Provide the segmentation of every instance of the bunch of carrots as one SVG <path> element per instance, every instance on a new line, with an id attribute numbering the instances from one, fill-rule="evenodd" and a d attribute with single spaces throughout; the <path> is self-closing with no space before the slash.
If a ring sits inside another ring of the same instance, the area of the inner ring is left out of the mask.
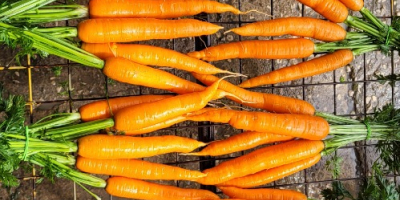
<path id="1" fill-rule="evenodd" d="M 400 39 L 396 29 L 385 35 L 386 26 L 368 11 L 360 0 L 298 1 L 316 10 L 331 22 L 319 19 L 290 17 L 253 23 L 227 31 L 243 36 L 274 36 L 289 35 L 312 38 L 323 42 L 316 43 L 309 39 L 301 38 L 262 41 L 250 40 L 219 45 L 185 55 L 176 51 L 153 46 L 123 43 L 146 40 L 191 37 L 214 34 L 224 27 L 193 19 L 169 19 L 195 15 L 202 12 L 211 13 L 231 12 L 235 14 L 246 14 L 252 11 L 243 12 L 229 5 L 209 0 L 118 0 L 91 0 L 88 7 L 82 6 L 44 6 L 51 1 L 23 0 L 10 7 L 1 6 L 0 24 L 1 42 L 16 47 L 20 41 L 29 41 L 29 46 L 45 54 L 54 54 L 88 66 L 100 69 L 110 78 L 127 83 L 166 90 L 179 95 L 147 95 L 112 99 L 95 102 L 81 107 L 79 113 L 61 114 L 27 127 L 25 139 L 33 138 L 35 142 L 49 141 L 56 142 L 66 142 L 78 139 L 78 144 L 64 143 L 72 146 L 67 152 L 77 152 L 78 156 L 75 162 L 62 163 L 58 169 L 64 172 L 65 177 L 82 184 L 106 188 L 107 192 L 116 196 L 141 199 L 220 199 L 217 195 L 205 190 L 185 189 L 146 182 L 143 180 L 184 180 L 193 181 L 206 185 L 215 185 L 231 198 L 244 199 L 308 199 L 305 195 L 293 191 L 266 189 L 248 189 L 269 183 L 312 166 L 324 156 L 351 142 L 369 139 L 388 140 L 399 140 L 400 136 L 393 134 L 397 128 L 381 122 L 365 126 L 365 122 L 339 117 L 316 111 L 312 105 L 302 100 L 282 96 L 251 91 L 243 89 L 298 79 L 334 70 L 352 62 L 355 56 L 372 51 L 398 49 Z M 278 59 L 306 58 L 315 53 L 329 53 L 315 59 L 249 79 L 237 86 L 223 79 L 244 75 L 220 69 L 204 61 L 213 61 L 239 58 Z M 221 141 L 216 141 L 208 144 L 192 139 L 173 136 L 143 137 L 132 137 L 168 127 L 186 120 L 200 122 L 205 121 L 228 124 L 245 132 Z M 279 143 L 224 162 L 203 172 L 138 160 L 142 158 L 175 152 L 188 156 L 217 156 L 245 150 L 271 143 Z M 264 112 L 239 111 L 226 108 L 205 108 L 213 101 L 224 97 L 243 105 L 268 111 Z M 35 24 L 86 16 L 91 18 L 80 23 L 77 29 L 64 27 L 54 28 L 32 28 Z M 167 72 L 147 65 L 162 67 L 170 67 L 189 72 L 207 87 L 185 80 Z M 105 183 L 63 165 L 75 166 L 81 171 L 94 174 L 104 174 L 113 176 Z M 40 154 L 43 149 L 35 153 L 23 155 L 44 166 L 45 160 L 54 158 Z M 368 22 L 348 15 L 348 8 L 361 12 Z M 358 30 L 357 32 L 346 32 L 337 22 L 344 22 Z M 77 36 L 83 43 L 80 49 L 67 39 Z M 96 133 L 104 129 L 109 135 Z M 228 74 L 219 79 L 215 74 Z M 28 142 L 20 143 L 29 148 Z M 18 149 L 18 154 L 27 151 Z M 20 28 L 20 24 L 24 24 L 26 28 Z M 203 146 L 201 151 L 194 151 Z"/>

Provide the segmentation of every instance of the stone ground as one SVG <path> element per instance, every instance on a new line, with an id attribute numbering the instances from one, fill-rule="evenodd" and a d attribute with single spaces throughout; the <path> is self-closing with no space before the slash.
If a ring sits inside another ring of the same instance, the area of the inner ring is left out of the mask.
<path id="1" fill-rule="evenodd" d="M 388 84 L 381 84 L 376 81 L 375 74 L 387 75 L 400 72 L 399 59 L 398 55 L 386 56 L 380 53 L 369 53 L 364 56 L 360 56 L 348 66 L 329 73 L 309 78 L 256 89 L 261 92 L 269 92 L 304 99 L 313 104 L 317 110 L 342 115 L 351 115 L 362 116 L 392 101 L 398 108 L 400 104 L 400 97 L 397 85 L 394 89 Z M 75 112 L 82 105 L 97 99 L 105 99 L 107 90 L 110 97 L 145 94 L 160 94 L 164 91 L 119 83 L 108 79 L 98 70 L 71 63 L 66 60 L 50 56 L 49 58 L 32 60 L 32 66 L 38 66 L 32 70 L 34 110 L 32 114 L 27 116 L 27 121 L 34 122 L 42 117 L 55 112 Z M 67 180 L 57 180 L 54 184 L 47 181 L 37 184 L 32 180 L 22 180 L 20 186 L 9 191 L 5 189 L 0 189 L 0 200 L 14 199 L 19 200 L 37 199 L 41 200 L 72 199 L 87 200 L 91 198 L 87 193 Z M 369 169 L 376 156 L 374 146 L 356 144 L 336 151 L 338 155 L 343 157 L 342 174 L 339 178 L 345 180 L 344 184 L 351 189 L 351 194 L 357 194 L 360 178 L 369 173 Z M 306 194 L 311 198 L 321 199 L 320 190 L 331 187 L 332 175 L 323 166 L 330 157 L 326 157 L 313 167 L 268 185 L 280 188 L 287 188 L 297 190 Z M 253 0 L 249 1 L 231 0 L 219 0 L 244 10 L 255 9 L 269 14 L 276 18 L 290 16 L 303 16 L 320 17 L 319 15 L 294 0 L 281 1 L 277 0 Z M 202 124 L 199 128 L 197 123 L 187 122 L 168 129 L 155 132 L 148 136 L 163 135 L 176 135 L 205 140 L 210 138 L 221 139 L 240 132 L 228 126 Z M 258 60 L 252 59 L 236 60 L 213 62 L 218 67 L 245 74 L 251 77 L 301 61 L 302 60 Z M 12 93 L 25 95 L 28 101 L 28 74 L 27 70 L 0 71 L 0 82 Z M 146 159 L 155 162 L 175 164 L 181 167 L 198 170 L 209 164 L 216 164 L 226 157 L 218 157 L 214 162 L 199 161 L 195 158 L 179 156 L 175 153 Z M 238 17 L 231 14 L 218 14 L 208 15 L 208 20 L 228 28 L 236 27 L 254 21 L 269 19 L 263 15 L 254 13 Z M 151 41 L 142 43 L 155 45 L 177 50 L 183 53 L 193 51 L 197 41 L 193 38 L 186 38 L 164 41 Z M 378 16 L 388 21 L 391 16 L 391 0 L 365 0 L 365 5 Z M 224 35 L 222 31 L 208 38 L 211 45 L 241 40 L 256 39 L 264 40 L 271 38 L 260 37 L 254 38 L 242 37 L 232 34 Z M 0 66 L 11 65 L 17 65 L 12 59 L 16 52 L 3 47 L 0 57 Z M 182 181 L 168 181 L 162 183 L 188 188 L 201 188 L 199 184 Z M 102 189 L 91 190 L 105 199 L 121 199 L 123 198 L 111 197 Z M 181 77 L 195 81 L 189 74 L 176 70 L 168 70 Z M 34 176 L 33 172 L 21 170 L 16 174 L 21 178 Z M 61 75 L 55 76 L 54 70 L 56 66 L 62 66 Z M 67 25 L 75 27 L 79 21 L 71 20 Z M 230 155 L 227 157 L 240 156 L 247 151 Z M 400 10 L 397 3 L 394 8 L 396 15 Z M 87 1 L 79 0 L 78 3 L 87 5 Z M 230 79 L 234 83 L 239 83 L 239 79 Z M 400 183 L 400 177 L 396 175 L 396 182 Z M 26 60 L 21 64 L 26 66 Z"/>

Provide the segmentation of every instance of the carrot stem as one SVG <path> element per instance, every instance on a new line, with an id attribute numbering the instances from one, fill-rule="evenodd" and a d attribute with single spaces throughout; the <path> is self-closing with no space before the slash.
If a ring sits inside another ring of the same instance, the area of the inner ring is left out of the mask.
<path id="1" fill-rule="evenodd" d="M 77 144 L 73 142 L 53 142 L 41 140 L 33 138 L 28 138 L 29 142 L 29 146 L 28 150 L 27 155 L 33 155 L 39 152 L 52 152 L 63 153 L 76 152 L 78 149 Z M 8 134 L 4 133 L 3 136 L 9 138 L 8 144 L 10 149 L 14 152 L 21 153 L 25 152 L 26 141 L 26 137 L 21 135 L 12 134 Z"/>
<path id="2" fill-rule="evenodd" d="M 384 23 L 369 11 L 367 8 L 363 7 L 360 11 L 360 12 L 363 16 L 365 18 L 371 22 L 379 29 L 383 29 L 388 27 L 389 26 Z"/>
<path id="3" fill-rule="evenodd" d="M 3 21 L 8 19 L 11 17 L 30 10 L 36 9 L 50 3 L 54 2 L 56 0 L 23 0 L 10 4 L 1 4 L 0 11 L 0 21 Z"/>
<path id="4" fill-rule="evenodd" d="M 114 120 L 112 119 L 101 119 L 103 120 L 98 120 L 74 125 L 66 126 L 59 128 L 46 131 L 43 133 L 45 134 L 44 139 L 67 141 L 76 139 L 80 137 L 95 133 L 97 133 L 101 130 L 108 128 L 110 128 L 114 126 Z"/>
<path id="5" fill-rule="evenodd" d="M 367 34 L 358 32 L 347 32 L 346 37 L 345 39 L 350 40 L 358 39 L 369 38 L 369 36 Z"/>
<path id="6" fill-rule="evenodd" d="M 17 24 L 32 24 L 47 23 L 51 22 L 58 21 L 73 19 L 88 17 L 88 7 L 81 5 L 56 5 L 54 6 L 45 6 L 39 9 L 33 10 L 28 11 L 14 16 L 9 18 L 10 23 Z"/>
<path id="7" fill-rule="evenodd" d="M 50 115 L 29 126 L 28 126 L 30 134 L 34 134 L 41 131 L 56 127 L 58 127 L 69 124 L 79 121 L 81 117 L 79 113 L 61 113 L 63 114 L 58 114 Z M 49 118 L 53 118 L 52 119 L 45 121 L 45 120 Z"/>
<path id="8" fill-rule="evenodd" d="M 32 155 L 29 159 L 29 161 L 34 164 L 38 165 L 42 167 L 48 166 L 52 166 L 47 170 L 51 170 L 58 173 L 60 176 L 71 180 L 77 183 L 81 183 L 95 187 L 101 188 L 105 188 L 106 184 L 106 183 L 103 179 L 84 173 L 74 170 L 71 168 L 54 160 L 49 158 L 46 154 L 40 153 L 36 153 L 38 154 Z"/>
<path id="9" fill-rule="evenodd" d="M 388 33 L 389 29 L 387 29 L 387 25 L 383 25 L 381 26 L 386 26 L 386 28 L 384 27 L 380 28 L 376 26 L 364 21 L 357 17 L 352 16 L 348 16 L 345 22 L 348 25 L 352 27 L 365 32 L 373 36 L 382 44 L 386 43 L 387 41 L 392 45 L 400 46 L 400 43 L 393 37 L 398 35 L 398 32 L 392 29 L 390 30 L 393 31 L 393 32 L 389 38 L 387 38 Z M 371 13 L 371 18 L 375 18 L 374 17 Z M 374 22 L 379 24 L 381 22 Z"/>
<path id="10" fill-rule="evenodd" d="M 75 46 L 69 42 L 61 38 L 55 38 L 50 35 L 39 32 L 34 29 L 24 29 L 16 27 L 0 22 L 0 32 L 4 32 L 10 39 L 15 40 L 22 39 L 26 39 L 32 42 L 32 48 L 34 48 L 45 52 L 51 54 L 64 58 L 68 59 L 72 61 L 80 63 L 84 65 L 100 69 L 104 68 L 104 61 L 89 53 Z M 0 40 L 0 42 L 5 42 L 3 41 Z"/>
<path id="11" fill-rule="evenodd" d="M 327 113 L 316 111 L 315 115 L 321 117 L 325 118 L 329 123 L 340 124 L 356 124 L 361 123 L 357 120 L 345 117 L 343 117 Z"/>
<path id="12" fill-rule="evenodd" d="M 364 48 L 360 48 L 360 49 L 353 50 L 353 53 L 355 56 L 363 54 L 369 52 L 377 50 L 381 47 L 377 46 L 374 46 L 376 47 L 371 46 L 373 47 Z"/>
<path id="13" fill-rule="evenodd" d="M 351 119 L 349 118 L 337 116 L 330 114 L 319 112 L 317 112 L 316 115 L 325 119 L 331 124 L 329 134 L 332 137 L 324 141 L 325 145 L 325 149 L 323 153 L 325 155 L 329 154 L 333 152 L 337 149 L 350 143 L 363 140 L 391 140 L 400 141 L 400 134 L 398 134 L 398 130 L 397 125 L 388 125 L 384 123 L 372 122 Z"/>
<path id="14" fill-rule="evenodd" d="M 77 29 L 74 27 L 54 27 L 52 28 L 39 28 L 33 29 L 37 32 L 50 34 L 52 36 L 58 38 L 73 38 L 77 36 Z"/>
<path id="15" fill-rule="evenodd" d="M 71 155 L 54 154 L 52 153 L 46 153 L 46 154 L 49 158 L 53 159 L 62 164 L 63 164 L 71 166 L 75 165 L 76 161 L 75 157 Z"/>

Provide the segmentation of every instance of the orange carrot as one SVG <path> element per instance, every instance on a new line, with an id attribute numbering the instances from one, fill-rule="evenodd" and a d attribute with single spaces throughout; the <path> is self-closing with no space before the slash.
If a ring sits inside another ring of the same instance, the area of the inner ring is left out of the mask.
<path id="1" fill-rule="evenodd" d="M 234 74 L 226 70 L 223 70 L 203 61 L 190 57 L 186 55 L 173 50 L 163 48 L 154 46 L 133 44 L 118 44 L 114 43 L 108 44 L 100 43 L 102 44 L 94 44 L 84 43 L 81 48 L 97 56 L 102 59 L 106 59 L 112 57 L 122 57 L 130 60 L 137 63 L 145 65 L 152 65 L 166 67 L 170 67 L 191 72 L 194 72 L 202 74 L 210 74 L 225 73 Z"/>
<path id="2" fill-rule="evenodd" d="M 279 114 L 260 112 L 254 112 L 240 111 L 225 109 L 206 109 L 208 108 L 188 114 L 187 119 L 193 121 L 209 121 L 217 123 L 228 123 L 235 128 L 251 131 L 262 132 L 267 132 L 273 134 L 278 134 L 312 140 L 320 140 L 326 137 L 329 132 L 329 125 L 327 121 L 320 117 L 306 115 L 292 114 Z"/>
<path id="3" fill-rule="evenodd" d="M 127 132 L 128 133 L 132 130 L 136 130 L 148 127 L 165 121 L 171 119 L 181 116 L 187 113 L 196 111 L 201 109 L 205 107 L 215 94 L 218 88 L 219 80 L 204 90 L 204 91 L 180 95 L 166 99 L 161 100 L 156 102 L 145 103 L 138 105 L 134 105 L 124 109 L 116 113 L 114 117 L 115 121 L 115 125 L 114 128 L 119 131 Z"/>
<path id="4" fill-rule="evenodd" d="M 295 140 L 259 149 L 250 153 L 231 160 L 225 161 L 215 167 L 202 171 L 207 174 L 207 176 L 196 181 L 205 185 L 215 185 L 237 178 L 256 173 L 260 171 L 273 168 L 294 162 L 314 156 L 319 153 L 324 149 L 324 143 L 321 141 L 299 140 Z"/>
<path id="5" fill-rule="evenodd" d="M 315 47 L 314 43 L 311 40 L 298 38 L 298 39 L 265 40 L 263 41 L 257 40 L 243 41 L 217 45 L 218 46 L 209 47 L 203 50 L 193 52 L 186 54 L 192 57 L 208 61 L 215 61 L 228 59 L 241 58 L 273 59 L 286 59 L 303 58 L 308 57 L 313 54 Z"/>
<path id="6" fill-rule="evenodd" d="M 308 77 L 327 72 L 332 71 L 341 67 L 345 66 L 353 61 L 354 58 L 353 51 L 344 49 L 346 50 L 339 50 L 333 53 L 327 54 L 323 56 L 304 62 L 291 66 L 279 69 L 260 76 L 255 77 L 247 80 L 240 84 L 239 86 L 245 88 L 255 87 L 263 85 L 279 83 L 298 79 Z"/>
<path id="7" fill-rule="evenodd" d="M 219 89 L 235 96 L 231 96 L 226 96 L 226 98 L 230 99 L 236 102 L 250 107 L 262 109 L 272 112 L 279 113 L 304 114 L 309 115 L 314 115 L 315 109 L 311 104 L 306 101 L 298 99 L 277 95 L 250 91 L 241 88 L 228 82 L 228 81 L 223 80 L 220 82 Z M 206 85 L 210 85 L 219 79 L 217 77 L 210 75 L 203 75 L 192 73 L 195 78 L 201 82 Z M 236 96 L 240 98 L 240 99 L 233 97 Z"/>
<path id="8" fill-rule="evenodd" d="M 101 18 L 99 19 L 89 19 L 82 22 L 78 25 L 78 36 L 83 42 L 92 43 L 124 42 L 141 41 L 155 39 L 170 39 L 214 34 L 223 27 L 218 26 L 210 23 L 192 19 L 168 20 L 164 20 L 145 18 Z"/>
<path id="9" fill-rule="evenodd" d="M 137 135 L 149 133 L 165 128 L 169 127 L 176 124 L 187 120 L 185 116 L 178 116 L 178 117 L 167 120 L 163 122 L 140 129 L 136 130 L 131 130 L 127 133 L 124 134 L 126 135 Z"/>
<path id="10" fill-rule="evenodd" d="M 218 13 L 231 12 L 237 15 L 241 14 L 245 14 L 248 12 L 242 12 L 231 5 L 220 3 L 216 1 L 202 0 L 133 0 L 91 0 L 89 3 L 90 18 L 103 18 L 107 17 L 112 18 L 121 18 L 125 17 L 138 18 L 173 18 L 196 15 L 203 12 L 206 13 Z"/>
<path id="11" fill-rule="evenodd" d="M 204 156 L 218 156 L 232 153 L 249 149 L 262 145 L 277 142 L 285 141 L 293 139 L 293 137 L 266 133 L 256 132 L 252 132 L 248 131 L 248 132 L 241 133 L 230 137 L 224 140 L 212 142 L 199 152 L 185 154 L 187 155 Z"/>
<path id="12" fill-rule="evenodd" d="M 364 1 L 362 0 L 338 0 L 342 3 L 347 7 L 352 10 L 355 11 L 360 11 L 364 6 Z"/>
<path id="13" fill-rule="evenodd" d="M 83 137 L 78 140 L 78 154 L 83 157 L 98 159 L 120 159 L 141 158 L 175 152 L 188 153 L 198 148 L 206 145 L 206 144 L 193 139 L 175 136 L 140 137 L 120 136 L 101 135 L 91 135 Z"/>
<path id="14" fill-rule="evenodd" d="M 172 97 L 172 95 L 142 95 L 140 96 L 134 96 L 126 97 L 112 98 L 108 100 L 102 100 L 93 102 L 80 107 L 79 112 L 83 121 L 92 121 L 101 119 L 105 119 L 111 117 L 110 109 L 113 114 L 120 110 L 129 106 L 148 102 L 152 102 L 167 98 Z"/>
<path id="15" fill-rule="evenodd" d="M 299 192 L 291 190 L 277 189 L 243 189 L 232 187 L 219 187 L 220 190 L 225 194 L 231 198 L 241 198 L 249 200 L 303 200 L 307 200 L 307 196 Z"/>
<path id="16" fill-rule="evenodd" d="M 147 182 L 139 180 L 121 177 L 112 177 L 107 180 L 107 185 L 106 190 L 108 194 L 119 197 L 138 199 L 146 199 L 169 200 L 203 200 L 220 199 L 217 195 L 209 191 L 197 189 L 184 189 L 173 186 L 162 185 L 154 183 Z"/>
<path id="17" fill-rule="evenodd" d="M 193 181 L 206 175 L 198 171 L 189 170 L 173 166 L 133 159 L 98 159 L 86 158 L 79 156 L 76 162 L 76 167 L 80 170 L 87 173 L 108 175 L 117 176 L 140 179 L 151 180 L 186 180 Z"/>
<path id="18" fill-rule="evenodd" d="M 296 0 L 303 4 L 312 8 L 312 9 L 320 14 L 329 20 L 333 22 L 338 23 L 345 21 L 348 15 L 348 11 L 347 7 L 337 0 Z"/>
<path id="19" fill-rule="evenodd" d="M 178 77 L 170 73 L 166 72 L 162 70 L 156 69 L 143 65 L 138 64 L 126 59 L 122 58 L 114 57 L 116 58 L 107 58 L 105 66 L 102 72 L 110 78 L 121 82 L 126 83 L 167 90 L 174 93 L 183 94 L 202 91 L 206 88 L 205 87 Z M 217 93 L 213 99 L 223 98 L 226 94 L 226 93 L 218 90 Z"/>
<path id="20" fill-rule="evenodd" d="M 280 36 L 288 34 L 296 36 L 308 37 L 324 41 L 340 41 L 345 39 L 347 32 L 341 26 L 334 23 L 319 19 L 312 18 L 308 17 L 289 17 L 278 19 L 263 21 L 253 23 L 240 27 L 232 29 L 230 31 L 242 36 Z"/>
<path id="21" fill-rule="evenodd" d="M 316 156 L 295 162 L 270 169 L 265 170 L 246 176 L 238 178 L 233 179 L 229 181 L 218 184 L 221 186 L 229 186 L 241 188 L 251 188 L 267 184 L 285 177 L 296 173 L 300 171 L 308 168 L 318 163 L 321 158 L 321 154 L 317 154 Z"/>

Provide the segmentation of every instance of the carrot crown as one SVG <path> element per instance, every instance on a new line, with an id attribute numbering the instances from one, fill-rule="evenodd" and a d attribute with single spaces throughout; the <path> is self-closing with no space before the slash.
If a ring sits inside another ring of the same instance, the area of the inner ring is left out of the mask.
<path id="1" fill-rule="evenodd" d="M 330 133 L 329 133 L 332 137 L 324 141 L 325 145 L 324 155 L 327 155 L 333 152 L 339 148 L 344 146 L 350 143 L 365 140 L 378 140 L 383 142 L 394 141 L 400 141 L 400 109 L 396 109 L 392 104 L 388 104 L 381 109 L 377 110 L 373 117 L 368 117 L 363 120 L 356 120 L 344 117 L 337 116 L 330 114 L 319 112 L 316 113 L 316 115 L 324 118 L 330 123 Z"/>
<path id="2" fill-rule="evenodd" d="M 21 13 L 38 8 L 47 4 L 49 4 L 55 1 L 56 0 L 22 0 L 12 3 L 11 5 L 5 4 L 7 5 L 1 4 L 0 7 L 0 21 L 3 21 L 10 18 L 10 17 L 15 16 Z"/>
<path id="3" fill-rule="evenodd" d="M 1 38 L 0 43 L 4 43 L 10 46 L 14 47 L 21 42 L 21 46 L 26 49 L 22 52 L 26 54 L 36 52 L 29 48 L 40 50 L 41 54 L 45 56 L 51 54 L 62 57 L 81 64 L 101 69 L 104 67 L 104 61 L 89 53 L 75 46 L 71 43 L 64 39 L 55 37 L 62 28 L 58 28 L 51 32 L 46 29 L 39 30 L 33 29 L 26 29 L 15 27 L 5 23 L 0 23 L 0 30 Z M 67 28 L 70 32 L 74 28 Z M 76 33 L 74 30 L 72 33 Z"/>
<path id="4" fill-rule="evenodd" d="M 0 180 L 4 186 L 18 186 L 18 179 L 11 173 L 18 169 L 21 162 L 26 161 L 44 168 L 41 172 L 43 176 L 52 180 L 56 177 L 61 177 L 69 179 L 75 182 L 79 185 L 85 184 L 91 186 L 104 188 L 106 184 L 104 180 L 75 170 L 68 166 L 75 165 L 75 158 L 67 153 L 77 152 L 77 144 L 69 141 L 45 141 L 38 138 L 39 135 L 33 134 L 37 131 L 44 127 L 48 128 L 64 124 L 54 124 L 51 119 L 47 122 L 40 121 L 38 124 L 32 126 L 32 130 L 26 131 L 25 122 L 25 102 L 23 96 L 18 96 L 10 95 L 7 99 L 2 96 L 2 89 L 0 86 L 0 113 L 5 114 L 5 120 L 0 123 Z M 73 114 L 69 115 L 66 114 L 59 117 L 63 123 L 75 122 L 78 115 Z"/>

